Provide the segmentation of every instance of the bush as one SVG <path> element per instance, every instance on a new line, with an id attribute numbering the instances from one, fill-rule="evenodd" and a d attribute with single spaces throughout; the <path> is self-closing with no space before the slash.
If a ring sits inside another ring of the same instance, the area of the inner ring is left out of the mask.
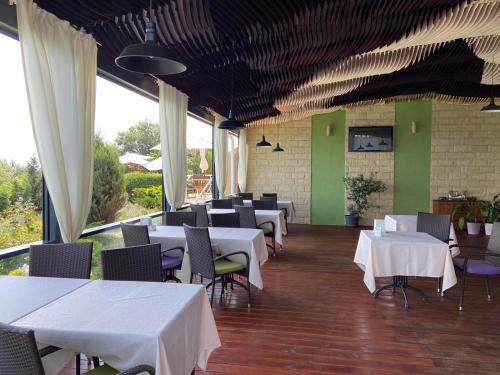
<path id="1" fill-rule="evenodd" d="M 120 164 L 118 152 L 113 145 L 105 143 L 100 136 L 96 136 L 95 143 L 94 168 L 94 178 L 92 199 L 92 203 L 87 223 L 91 223 L 103 221 L 106 223 L 114 222 L 118 211 L 126 204 L 126 198 L 124 172 L 124 167 Z"/>
<path id="2" fill-rule="evenodd" d="M 129 196 L 132 196 L 134 189 L 139 188 L 149 188 L 155 186 L 161 187 L 162 183 L 162 173 L 138 172 L 132 172 L 125 175 L 126 185 L 126 189 Z"/>
<path id="3" fill-rule="evenodd" d="M 131 203 L 137 204 L 149 209 L 156 209 L 160 210 L 162 201 L 162 190 L 161 186 L 151 186 L 153 187 L 141 188 L 134 188 L 131 195 L 128 197 Z"/>

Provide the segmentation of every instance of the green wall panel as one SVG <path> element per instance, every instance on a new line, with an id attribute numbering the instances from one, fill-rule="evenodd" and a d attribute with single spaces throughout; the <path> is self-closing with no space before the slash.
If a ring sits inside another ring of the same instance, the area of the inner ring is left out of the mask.
<path id="1" fill-rule="evenodd" d="M 408 102 L 396 102 L 395 110 L 394 159 L 394 214 L 415 214 L 419 211 L 428 211 L 430 204 L 430 181 L 431 147 L 432 107 L 432 101 L 412 101 Z M 411 133 L 411 125 L 412 121 L 416 122 L 416 134 Z"/>
<path id="2" fill-rule="evenodd" d="M 344 193 L 343 178 L 345 171 L 345 139 L 346 117 L 345 111 L 337 111 L 330 113 L 312 116 L 312 177 L 311 218 L 312 224 L 333 225 L 342 225 L 344 222 Z M 326 128 L 328 124 L 331 128 L 331 132 L 330 136 L 326 136 Z"/>

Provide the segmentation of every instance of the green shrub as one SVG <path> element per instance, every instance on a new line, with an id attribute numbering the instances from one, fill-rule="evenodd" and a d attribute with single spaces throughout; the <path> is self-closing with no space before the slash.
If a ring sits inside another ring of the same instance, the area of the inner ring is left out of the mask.
<path id="1" fill-rule="evenodd" d="M 161 188 L 162 182 L 162 173 L 140 172 L 133 172 L 125 174 L 126 185 L 126 189 L 129 196 L 131 196 L 134 189 L 139 188 L 147 188 L 155 186 L 160 186 Z"/>
<path id="2" fill-rule="evenodd" d="M 103 221 L 106 223 L 114 222 L 118 211 L 125 205 L 126 201 L 124 169 L 119 160 L 118 152 L 113 145 L 105 143 L 100 136 L 96 136 L 95 143 L 94 168 L 94 178 L 92 199 L 92 203 L 87 223 L 93 223 Z"/>
<path id="3" fill-rule="evenodd" d="M 161 186 L 151 186 L 153 187 L 138 188 L 134 188 L 131 195 L 128 197 L 131 203 L 137 204 L 149 209 L 156 209 L 160 210 L 162 201 L 162 190 Z"/>
<path id="4" fill-rule="evenodd" d="M 5 184 L 0 184 L 0 212 L 2 212 L 7 209 L 10 203 L 10 200 L 11 190 L 9 186 Z"/>
<path id="5" fill-rule="evenodd" d="M 27 276 L 26 272 L 25 272 L 20 268 L 18 268 L 13 270 L 8 273 L 9 276 Z"/>

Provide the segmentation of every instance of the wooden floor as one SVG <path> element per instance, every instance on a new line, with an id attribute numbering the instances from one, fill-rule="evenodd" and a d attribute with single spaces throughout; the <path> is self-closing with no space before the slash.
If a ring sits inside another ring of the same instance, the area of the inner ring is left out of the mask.
<path id="1" fill-rule="evenodd" d="M 197 370 L 197 374 L 265 375 L 274 374 L 300 375 L 323 374 L 500 374 L 500 278 L 492 281 L 493 293 L 499 295 L 496 301 L 486 302 L 484 279 L 469 278 L 464 312 L 458 312 L 459 287 L 455 286 L 442 297 L 435 293 L 436 279 L 412 279 L 411 283 L 424 290 L 430 299 L 426 304 L 409 291 L 411 310 L 404 311 L 400 294 L 392 295 L 388 294 L 374 300 L 362 281 L 363 273 L 353 262 L 359 230 L 340 227 L 290 225 L 290 233 L 286 238 L 285 249 L 275 258 L 270 259 L 262 268 L 265 289 L 261 292 L 253 287 L 252 308 L 247 310 L 245 293 L 235 289 L 223 304 L 214 303 L 214 310 L 222 346 L 211 355 L 207 373 Z M 459 234 L 460 243 L 484 244 L 484 238 L 469 239 Z M 389 280 L 381 279 L 380 285 Z"/>

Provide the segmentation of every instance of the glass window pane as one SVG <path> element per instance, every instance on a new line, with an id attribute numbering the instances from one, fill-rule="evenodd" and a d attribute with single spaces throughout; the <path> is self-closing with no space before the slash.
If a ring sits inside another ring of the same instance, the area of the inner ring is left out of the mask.
<path id="1" fill-rule="evenodd" d="M 96 93 L 96 133 L 93 200 L 88 220 L 88 227 L 104 224 L 140 216 L 161 210 L 162 192 L 161 160 L 160 155 L 159 114 L 158 103 L 134 92 L 102 78 L 98 77 Z"/>
<path id="2" fill-rule="evenodd" d="M 212 126 L 201 121 L 189 115 L 187 119 L 186 146 L 187 180 L 186 198 L 185 203 L 202 202 L 212 199 Z"/>
<path id="3" fill-rule="evenodd" d="M 24 78 L 23 68 L 19 42 L 0 33 L 0 50 L 2 54 L 0 61 L 0 101 L 2 108 L 0 115 L 2 134 L 0 138 L 0 249 L 6 248 L 37 241 L 42 239 L 42 177 L 33 136 L 29 109 Z M 4 260 L 3 265 L 10 262 Z"/>

